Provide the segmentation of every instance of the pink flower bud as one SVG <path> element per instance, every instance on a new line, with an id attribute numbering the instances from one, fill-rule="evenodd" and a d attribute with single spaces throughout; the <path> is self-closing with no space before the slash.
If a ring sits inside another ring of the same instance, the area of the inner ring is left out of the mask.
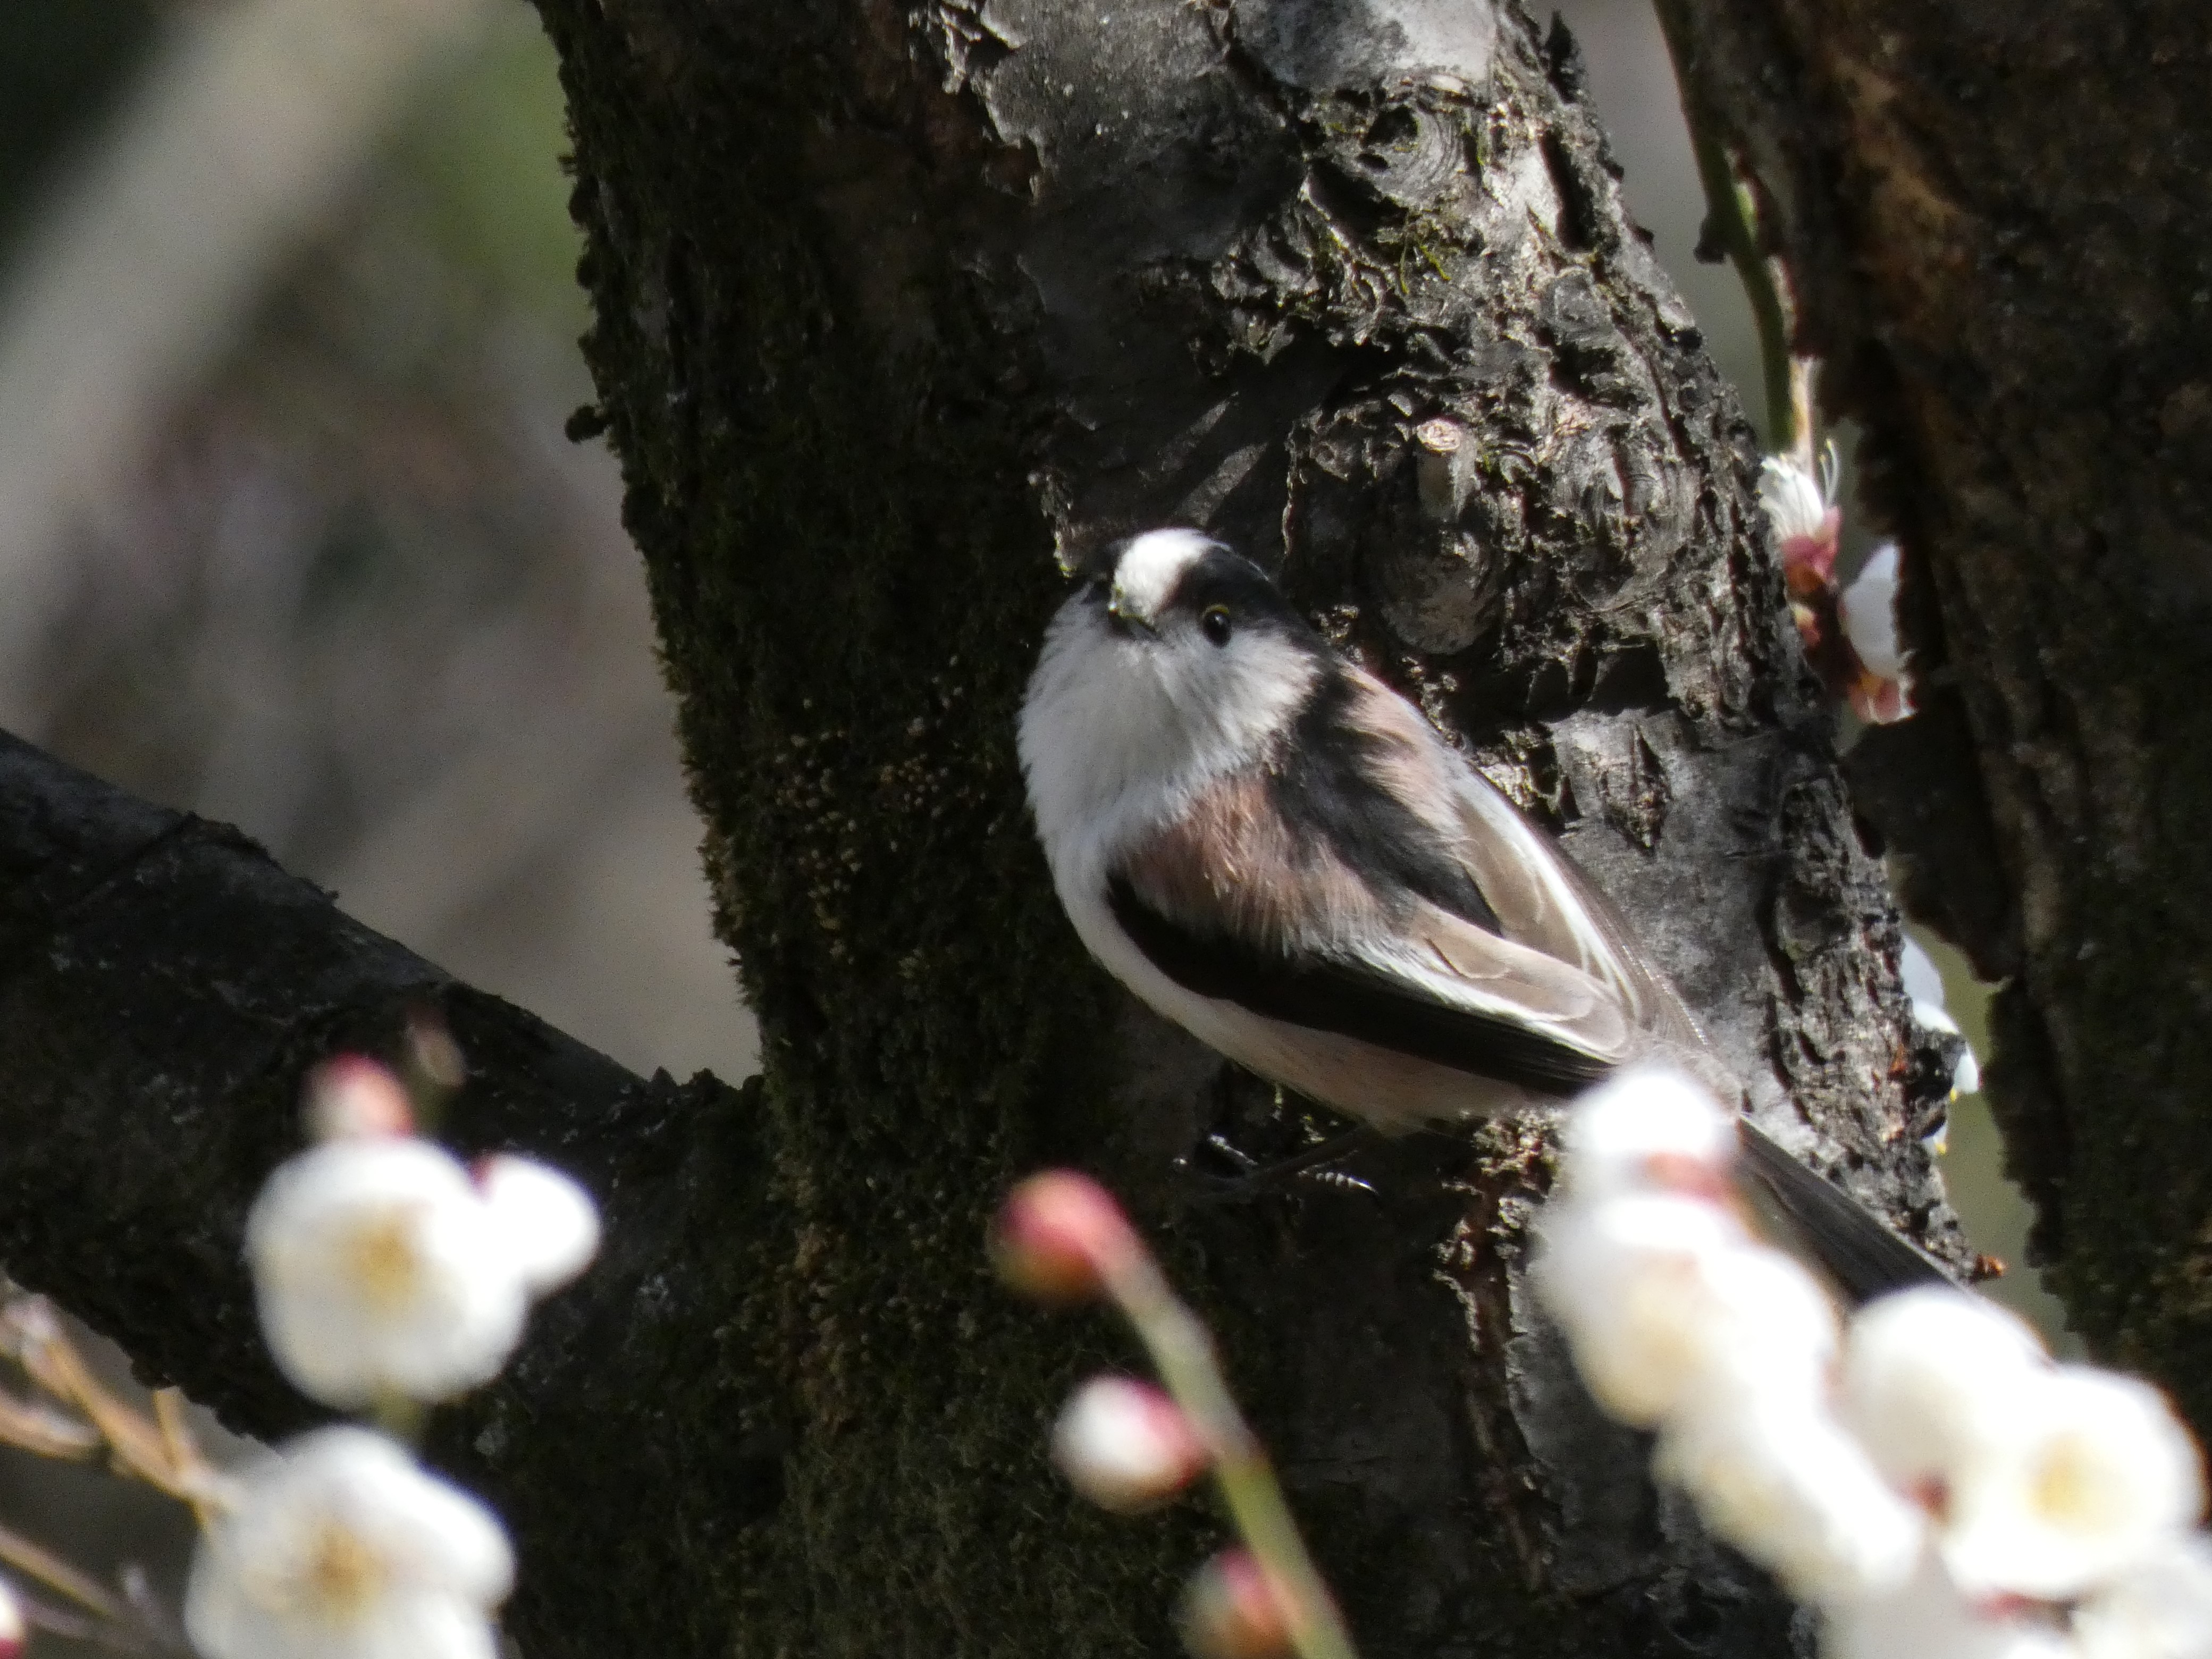
<path id="1" fill-rule="evenodd" d="M 1086 1382 L 1072 1398 L 1055 1425 L 1052 1443 L 1053 1458 L 1078 1492 L 1102 1507 L 1120 1513 L 1133 1513 L 1157 1505 L 1179 1492 L 1207 1466 L 1206 1452 L 1185 1414 L 1164 1392 L 1152 1385 L 1125 1377 L 1101 1376 Z"/>
<path id="2" fill-rule="evenodd" d="M 316 1067 L 309 1075 L 306 1088 L 307 1127 L 314 1139 L 320 1141 L 411 1135 L 416 1127 L 407 1091 L 386 1067 L 367 1056 L 349 1054 L 338 1056 Z"/>
<path id="3" fill-rule="evenodd" d="M 993 1228 L 989 1249 L 1000 1277 L 1014 1290 L 1049 1305 L 1071 1305 L 1097 1297 L 1107 1281 L 1139 1255 L 1142 1246 L 1115 1199 L 1089 1176 L 1070 1170 L 1048 1170 L 1024 1180 L 1011 1193 Z"/>
<path id="4" fill-rule="evenodd" d="M 1291 1650 L 1290 1621 L 1282 1600 L 1256 1559 L 1243 1549 L 1231 1549 L 1203 1565 L 1187 1589 L 1180 1608 L 1179 1623 L 1185 1645 L 1200 1659 L 1273 1659 Z"/>
<path id="5" fill-rule="evenodd" d="M 25 1607 L 19 1594 L 7 1580 L 0 1578 L 0 1659 L 20 1659 L 28 1640 L 28 1624 Z"/>

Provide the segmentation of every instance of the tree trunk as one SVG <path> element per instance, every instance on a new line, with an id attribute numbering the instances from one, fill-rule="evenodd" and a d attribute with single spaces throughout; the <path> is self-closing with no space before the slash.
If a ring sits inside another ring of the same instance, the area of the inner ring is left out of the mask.
<path id="1" fill-rule="evenodd" d="M 1528 1304 L 1519 1264 L 1547 1165 L 1539 1125 L 1393 1149 L 1366 1192 L 1322 1188 L 1238 1207 L 1195 1203 L 1174 1161 L 1215 1127 L 1260 1151 L 1288 1133 L 1270 1098 L 1135 1007 L 1085 961 L 1054 904 L 1024 816 L 1011 734 L 1020 689 L 1060 586 L 1052 558 L 1163 521 L 1202 524 L 1258 556 L 1340 643 L 1410 694 L 1568 844 L 1627 910 L 1750 1086 L 1762 1121 L 1908 1226 L 1946 1226 L 1919 1143 L 1943 1072 L 1909 1026 L 1895 982 L 1896 926 L 1878 867 L 1860 844 L 1751 492 L 1757 455 L 1735 399 L 1622 207 L 1569 40 L 1480 0 L 1224 3 L 540 0 L 569 89 L 600 400 L 576 425 L 608 433 L 625 465 L 727 938 L 763 1024 L 769 1201 L 733 1196 L 726 1247 L 758 1266 L 684 1311 L 743 1403 L 653 1457 L 775 1467 L 780 1500 L 701 1539 L 640 1524 L 640 1545 L 688 1563 L 692 1627 L 726 1650 L 828 1654 L 1168 1651 L 1166 1607 L 1203 1524 L 1102 1521 L 1054 1486 L 1040 1460 L 1042 1426 L 1073 1377 L 1121 1349 L 1100 1322 L 1047 1322 L 992 1289 L 977 1245 L 1008 1178 L 1048 1158 L 1091 1166 L 1128 1197 L 1224 1329 L 1231 1359 L 1366 1653 L 1776 1651 L 1787 1609 L 1643 1484 L 1636 1442 L 1597 1423 Z M 533 1654 L 622 1638 L 562 1611 L 575 1589 L 532 1562 L 517 1630 Z"/>
<path id="2" fill-rule="evenodd" d="M 1865 754 L 1866 798 L 1914 877 L 1907 892 L 2008 987 L 1999 994 L 1990 1088 L 2014 1167 L 2039 1206 L 2034 1247 L 2075 1323 L 2102 1357 L 2151 1370 L 2174 1390 L 2202 1434 L 2212 1429 L 2212 870 L 2203 848 L 2212 800 L 2212 231 L 2203 183 L 2212 173 L 2212 32 L 2197 0 L 2014 6 L 2000 0 L 1861 0 L 1842 7 L 1788 0 L 1674 0 L 1694 43 L 1693 95 L 1751 161 L 1801 298 L 1802 342 L 1831 362 L 1829 401 L 1864 426 L 1877 502 L 1903 540 L 1913 638 L 1933 706 Z"/>

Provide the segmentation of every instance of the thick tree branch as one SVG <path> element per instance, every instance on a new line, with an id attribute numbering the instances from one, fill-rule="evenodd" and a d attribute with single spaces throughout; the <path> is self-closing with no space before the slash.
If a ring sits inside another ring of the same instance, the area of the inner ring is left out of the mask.
<path id="1" fill-rule="evenodd" d="M 1986 974 L 2006 975 L 1990 1081 L 2014 1166 L 2039 1206 L 2037 1244 L 2075 1322 L 2105 1356 L 2153 1368 L 2212 1431 L 2212 1150 L 2203 1109 L 2212 1080 L 2212 879 L 2203 828 L 2212 817 L 2212 221 L 2203 210 L 2212 154 L 2212 40 L 2197 0 L 2014 6 L 2003 0 L 1670 0 L 1694 44 L 1692 78 L 1705 108 L 1723 112 L 1759 173 L 1801 299 L 1802 344 L 1835 365 L 1824 384 L 1836 410 L 1865 426 L 1873 497 L 1903 536 L 1911 635 L 1933 693 L 1931 712 L 1866 757 L 1885 829 L 1923 876 L 1995 860 L 2007 893 L 1992 902 L 1986 876 L 1929 897 Z M 1956 804 L 1933 812 L 1911 804 L 1937 789 Z"/>
<path id="2" fill-rule="evenodd" d="M 144 803 L 0 735 L 0 1245 L 9 1274 L 51 1294 L 123 1344 L 148 1377 L 178 1382 L 240 1428 L 265 1436 L 295 1429 L 317 1413 L 278 1377 L 262 1346 L 240 1249 L 244 1213 L 268 1170 L 298 1146 L 300 1087 L 307 1068 L 342 1048 L 393 1053 L 410 1010 L 439 1011 L 465 1048 L 471 1074 L 443 1130 L 462 1149 L 520 1146 L 562 1164 L 593 1190 L 607 1214 L 608 1250 L 581 1285 L 541 1311 L 517 1364 L 495 1389 L 439 1419 L 433 1449 L 510 1515 L 523 1544 L 524 1577 L 514 1628 L 532 1655 L 608 1651 L 606 1632 L 623 1629 L 655 1651 L 702 1650 L 690 1620 L 690 1563 L 636 1542 L 682 1527 L 704 1550 L 775 1504 L 777 1484 L 772 1385 L 747 1376 L 743 1340 L 715 1334 L 756 1244 L 775 1223 L 744 1097 L 708 1079 L 643 1080 L 521 1011 L 471 988 L 339 913 L 326 893 L 288 875 L 235 830 Z"/>

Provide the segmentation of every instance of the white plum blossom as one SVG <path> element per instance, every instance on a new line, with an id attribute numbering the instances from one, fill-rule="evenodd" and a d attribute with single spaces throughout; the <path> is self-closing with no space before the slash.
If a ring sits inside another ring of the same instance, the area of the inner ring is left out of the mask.
<path id="1" fill-rule="evenodd" d="M 495 1659 L 491 1612 L 510 1590 L 512 1550 L 495 1517 L 472 1497 L 426 1474 L 396 1443 L 366 1430 L 343 1425 L 307 1434 L 239 1480 L 230 1503 L 210 1521 L 194 1555 L 184 1608 L 186 1630 L 202 1659 Z"/>
<path id="2" fill-rule="evenodd" d="M 1737 1153 L 1736 1122 L 1702 1087 L 1669 1066 L 1642 1066 L 1627 1070 L 1581 1097 L 1567 1128 L 1563 1173 L 1568 1194 L 1578 1201 L 1595 1201 L 1639 1189 L 1666 1188 L 1718 1191 Z"/>
<path id="3" fill-rule="evenodd" d="M 1953 1577 L 1972 1593 L 2004 1593 L 2053 1600 L 2072 1599 L 2109 1580 L 2195 1523 L 2204 1504 L 2202 1474 L 2195 1447 L 2159 1391 L 2135 1379 L 2077 1366 L 2061 1366 L 1986 1401 L 1951 1462 L 1941 1548 Z"/>
<path id="4" fill-rule="evenodd" d="M 1832 446 L 1823 451 L 1819 476 L 1796 458 L 1784 453 L 1765 457 L 1758 488 L 1759 499 L 1779 542 L 1786 544 L 1820 538 L 1832 544 L 1841 514 L 1835 503 L 1836 462 Z"/>
<path id="5" fill-rule="evenodd" d="M 1894 542 L 1876 546 L 1850 586 L 1839 586 L 1836 568 L 1841 544 L 1841 511 L 1837 501 L 1838 462 L 1832 444 L 1821 450 L 1817 479 L 1807 459 L 1796 455 L 1771 455 L 1764 461 L 1759 488 L 1759 501 L 1774 530 L 1792 617 L 1812 667 L 1832 695 L 1845 702 L 1861 719 L 1874 724 L 1894 723 L 1915 712 L 1907 681 L 1909 655 L 1899 641 L 1896 609 L 1900 557 Z"/>
<path id="6" fill-rule="evenodd" d="M 1184 1413 L 1162 1389 L 1125 1376 L 1100 1376 L 1087 1382 L 1071 1399 L 1055 1424 L 1052 1439 L 1053 1457 L 1073 1486 L 1088 1499 L 1110 1510 L 1128 1514 L 1154 1506 L 1181 1491 L 1207 1465 L 1207 1455 Z"/>
<path id="7" fill-rule="evenodd" d="M 21 1597 L 10 1583 L 0 1578 L 0 1659 L 18 1659 L 28 1641 L 29 1627 L 26 1609 Z"/>
<path id="8" fill-rule="evenodd" d="M 1842 591 L 1837 602 L 1842 629 L 1864 666 L 1881 679 L 1902 681 L 1910 657 L 1899 643 L 1895 606 L 1899 583 L 1899 552 L 1895 541 L 1883 541 L 1869 552 L 1857 575 Z"/>
<path id="9" fill-rule="evenodd" d="M 1863 1451 L 1813 1399 L 1776 1389 L 1746 1396 L 1728 1393 L 1669 1419 L 1662 1431 L 1655 1456 L 1655 1474 L 1690 1493 L 1700 1514 L 1717 1534 L 1774 1571 L 1797 1596 L 1823 1603 L 1893 1591 L 1910 1577 L 1923 1551 L 1923 1515 L 1883 1482 Z"/>
<path id="10" fill-rule="evenodd" d="M 1994 1395 L 2014 1393 L 2050 1367 L 2041 1343 L 2033 1331 L 2015 1316 L 1984 1298 L 1946 1287 L 1932 1286 L 1885 1297 L 1859 1311 L 1848 1330 L 1841 1370 L 1840 1413 L 1887 1477 L 1907 1492 L 1949 1480 L 1952 1463 Z"/>
<path id="11" fill-rule="evenodd" d="M 410 1137 L 336 1139 L 296 1157 L 273 1174 L 248 1217 L 246 1243 L 265 1336 L 282 1370 L 303 1391 L 332 1407 L 360 1407 L 392 1394 L 423 1401 L 446 1399 L 495 1376 L 519 1340 L 531 1297 L 574 1274 L 588 1259 L 597 1237 L 589 1201 L 565 1176 L 514 1158 L 492 1160 L 483 1188 L 441 1147 Z"/>
<path id="12" fill-rule="evenodd" d="M 1647 1428 L 1720 1389 L 1753 1390 L 1768 1383 L 1808 1390 L 1836 1352 L 1836 1316 L 1825 1294 L 1801 1267 L 1776 1253 L 1755 1248 L 1733 1216 L 1715 1204 L 1662 1194 L 1586 1206 L 1568 1202 L 1547 1216 L 1537 1283 L 1573 1342 L 1578 1368 L 1598 1404 L 1624 1422 Z"/>
<path id="13" fill-rule="evenodd" d="M 586 1193 L 569 1177 L 537 1161 L 511 1154 L 495 1153 L 479 1161 L 475 1171 L 476 1184 L 496 1231 L 507 1243 L 526 1287 L 540 1295 L 568 1283 L 583 1271 L 597 1253 L 601 1231 L 597 1210 Z"/>
<path id="14" fill-rule="evenodd" d="M 2077 1607 L 2074 1618 L 2074 1633 L 2083 1659 L 2203 1659 L 2212 1653 L 2212 1545 L 2199 1534 L 2168 1540 Z"/>
<path id="15" fill-rule="evenodd" d="M 1840 1339 L 1835 1307 L 1808 1272 L 1750 1233 L 1725 1186 L 1734 1120 L 1686 1079 L 1647 1071 L 1592 1092 L 1569 1123 L 1558 1198 L 1543 1218 L 1532 1276 L 1595 1400 L 1620 1421 L 1656 1431 L 1654 1474 L 1686 1492 L 1711 1528 L 1823 1612 L 1823 1659 L 2212 1659 L 2212 1542 L 2193 1531 L 2205 1502 L 2196 1447 L 2155 1389 L 2116 1374 L 2053 1364 L 2033 1331 L 2008 1312 L 1955 1287 L 1928 1287 L 1885 1297 L 1858 1311 Z"/>
<path id="16" fill-rule="evenodd" d="M 1916 1021 L 1924 1027 L 1962 1037 L 1962 1047 L 1954 1071 L 1953 1089 L 1957 1095 L 1978 1092 L 1980 1081 L 1978 1061 L 1970 1046 L 1965 1046 L 1960 1028 L 1948 1010 L 1946 993 L 1941 973 L 1925 950 L 1908 934 L 1900 951 L 1900 977 Z"/>
<path id="17" fill-rule="evenodd" d="M 2052 1610 L 2011 1605 L 1978 1608 L 1963 1595 L 1932 1553 L 1928 1553 L 1904 1584 L 1887 1595 L 1845 1598 L 1829 1602 L 1821 1631 L 1820 1659 L 2066 1659 L 2075 1651 Z"/>

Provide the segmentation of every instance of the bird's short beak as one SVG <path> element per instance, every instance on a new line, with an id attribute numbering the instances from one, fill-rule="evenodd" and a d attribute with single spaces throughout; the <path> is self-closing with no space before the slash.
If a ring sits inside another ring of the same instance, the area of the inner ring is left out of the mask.
<path id="1" fill-rule="evenodd" d="M 1120 596 L 1116 594 L 1109 599 L 1107 609 L 1109 628 L 1120 637 L 1131 638 L 1139 632 L 1157 637 L 1157 631 L 1149 622 L 1122 609 Z"/>

